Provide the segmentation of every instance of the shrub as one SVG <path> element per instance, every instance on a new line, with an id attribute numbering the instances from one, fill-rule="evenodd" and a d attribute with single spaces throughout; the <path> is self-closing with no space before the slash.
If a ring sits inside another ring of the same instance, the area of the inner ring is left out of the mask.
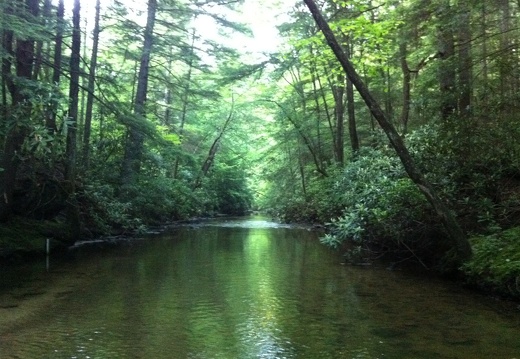
<path id="1" fill-rule="evenodd" d="M 196 213 L 199 201 L 189 187 L 180 181 L 160 176 L 162 177 L 147 178 L 141 179 L 137 187 L 132 190 L 134 194 L 131 198 L 131 212 L 132 216 L 140 219 L 146 224 L 156 225 L 165 223 L 173 220 L 184 219 Z"/>
<path id="2" fill-rule="evenodd" d="M 347 166 L 340 178 L 338 178 L 334 190 L 338 195 L 344 208 L 343 215 L 329 223 L 330 234 L 322 238 L 322 242 L 337 247 L 346 241 L 381 250 L 394 250 L 400 248 L 403 244 L 406 251 L 416 247 L 414 240 L 432 226 L 429 205 L 417 188 L 406 176 L 397 158 L 376 150 L 369 150 L 360 155 L 358 159 Z"/>
<path id="3" fill-rule="evenodd" d="M 477 236 L 471 239 L 474 253 L 472 259 L 462 266 L 462 271 L 466 275 L 468 283 L 486 289 L 490 289 L 500 294 L 520 298 L 520 227 L 515 227 L 493 235 L 483 236 Z"/>

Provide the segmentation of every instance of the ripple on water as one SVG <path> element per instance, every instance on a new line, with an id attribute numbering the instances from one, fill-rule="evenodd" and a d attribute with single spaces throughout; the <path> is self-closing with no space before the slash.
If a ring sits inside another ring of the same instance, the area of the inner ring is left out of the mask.
<path id="1" fill-rule="evenodd" d="M 453 290 L 450 284 L 384 270 L 339 266 L 338 255 L 327 250 L 306 230 L 276 230 L 289 227 L 268 220 L 228 220 L 211 224 L 214 228 L 181 228 L 171 235 L 167 234 L 134 246 L 77 257 L 77 264 L 68 266 L 66 271 L 47 275 L 63 277 L 60 285 L 17 285 L 17 294 L 41 291 L 46 293 L 15 299 L 10 295 L 0 296 L 0 304 L 19 303 L 20 308 L 0 309 L 0 359 L 68 358 L 239 359 L 275 358 L 299 359 L 388 358 L 513 358 L 520 350 L 518 321 L 486 309 L 473 295 Z M 8 327 L 2 314 L 9 312 L 17 313 L 23 310 L 35 313 Z M 264 229 L 248 231 L 243 227 Z"/>

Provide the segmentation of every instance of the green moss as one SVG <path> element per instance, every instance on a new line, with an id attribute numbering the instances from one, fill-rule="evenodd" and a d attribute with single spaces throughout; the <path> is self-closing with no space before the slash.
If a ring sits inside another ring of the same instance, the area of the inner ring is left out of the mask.
<path id="1" fill-rule="evenodd" d="M 485 236 L 478 236 L 471 239 L 474 252 L 472 259 L 463 265 L 462 269 L 467 277 L 470 284 L 485 288 L 504 295 L 520 298 L 520 227 L 516 227 L 496 234 Z"/>
<path id="2" fill-rule="evenodd" d="M 8 222 L 0 224 L 0 258 L 10 258 L 14 256 L 33 254 L 44 253 L 46 240 L 48 238 L 52 239 L 51 244 L 54 247 L 66 245 L 66 239 L 68 235 L 64 225 L 62 223 L 54 221 L 41 221 L 22 218 L 14 218 Z"/>

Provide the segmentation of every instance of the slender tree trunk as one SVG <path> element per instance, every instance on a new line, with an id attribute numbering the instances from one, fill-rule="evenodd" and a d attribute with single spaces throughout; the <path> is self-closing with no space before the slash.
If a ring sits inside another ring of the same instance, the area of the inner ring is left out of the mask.
<path id="1" fill-rule="evenodd" d="M 457 107 L 457 103 L 455 91 L 455 82 L 456 76 L 455 67 L 453 61 L 455 52 L 454 39 L 454 35 L 451 18 L 453 9 L 452 10 L 449 4 L 449 0 L 444 0 L 443 10 L 441 14 L 441 23 L 438 29 L 438 50 L 440 62 L 439 67 L 439 80 L 441 100 L 441 118 L 445 121 L 455 114 Z"/>
<path id="2" fill-rule="evenodd" d="M 344 128 L 345 106 L 345 94 L 346 80 L 345 75 L 338 76 L 336 84 L 334 85 L 332 89 L 335 102 L 335 122 L 336 126 L 334 142 L 335 144 L 335 156 L 336 160 L 342 168 L 344 164 Z"/>
<path id="3" fill-rule="evenodd" d="M 292 118 L 289 114 L 283 107 L 281 104 L 276 101 L 272 100 L 265 100 L 271 102 L 277 105 L 285 114 L 287 119 L 294 127 L 309 151 L 314 163 L 316 171 L 322 175 L 323 177 L 327 177 L 328 175 L 326 168 L 322 166 L 322 162 L 320 160 L 319 153 L 315 150 L 316 146 L 314 144 L 312 140 L 302 129 L 299 123 Z"/>
<path id="4" fill-rule="evenodd" d="M 338 59 L 347 75 L 353 83 L 370 110 L 374 117 L 386 134 L 390 142 L 400 159 L 408 175 L 431 204 L 441 219 L 452 243 L 457 255 L 456 261 L 462 261 L 471 257 L 472 253 L 471 246 L 464 233 L 451 212 L 438 196 L 431 185 L 417 168 L 410 154 L 401 137 L 389 121 L 379 105 L 372 96 L 359 76 L 353 66 L 336 39 L 332 31 L 313 0 L 304 0 L 319 27 L 323 33 L 330 47 Z"/>
<path id="5" fill-rule="evenodd" d="M 233 118 L 234 112 L 234 104 L 232 104 L 232 107 L 228 116 L 225 122 L 211 146 L 209 150 L 208 155 L 202 165 L 201 170 L 195 181 L 193 185 L 193 190 L 197 189 L 202 185 L 202 181 L 204 177 L 206 177 L 210 169 L 213 164 L 218 150 L 220 145 L 221 140 Z"/>
<path id="6" fill-rule="evenodd" d="M 458 98 L 458 109 L 461 116 L 465 118 L 470 114 L 472 91 L 472 72 L 471 49 L 470 9 L 467 0 L 461 0 L 459 3 L 460 19 L 458 29 L 458 57 L 459 61 L 458 72 L 458 84 L 457 88 Z"/>
<path id="7" fill-rule="evenodd" d="M 38 40 L 36 44 L 35 56 L 35 60 L 33 72 L 33 80 L 37 80 L 40 74 L 43 61 L 43 54 L 44 40 Z M 45 0 L 43 5 L 42 24 L 45 25 L 48 23 L 50 17 L 51 7 L 51 0 Z"/>
<path id="8" fill-rule="evenodd" d="M 509 82 L 510 78 L 510 71 L 511 69 L 509 64 L 512 56 L 510 47 L 511 41 L 510 29 L 511 27 L 511 12 L 509 0 L 498 0 L 501 14 L 500 29 L 500 42 L 501 58 L 499 64 L 500 92 L 502 96 L 508 96 L 511 87 Z"/>
<path id="9" fill-rule="evenodd" d="M 298 165 L 300 177 L 301 182 L 302 192 L 305 197 L 307 196 L 307 187 L 305 171 L 305 167 L 302 154 L 301 151 L 299 142 L 301 141 L 299 139 L 298 142 Z"/>
<path id="10" fill-rule="evenodd" d="M 317 70 L 317 65 L 315 61 L 311 61 L 309 71 L 310 69 L 312 88 L 313 86 L 313 97 L 316 107 L 315 111 L 316 115 L 316 126 L 317 138 L 318 142 L 317 145 L 319 153 L 323 153 L 323 145 L 321 139 L 321 114 L 322 114 L 320 101 L 320 97 L 325 100 L 323 88 L 321 86 L 321 80 Z M 332 127 L 328 105 L 324 100 L 323 106 L 325 113 L 330 129 L 333 137 L 334 135 L 334 130 Z M 336 154 L 335 142 L 333 142 L 333 150 Z M 309 50 L 312 55 L 313 49 L 311 45 Z"/>
<path id="11" fill-rule="evenodd" d="M 182 139 L 184 132 L 184 128 L 187 119 L 188 109 L 190 102 L 190 97 L 192 76 L 194 63 L 194 55 L 196 35 L 196 30 L 192 28 L 192 40 L 190 48 L 188 63 L 188 70 L 185 81 L 184 91 L 182 95 L 182 104 L 181 117 L 179 125 L 179 135 Z M 179 156 L 175 160 L 173 174 L 173 178 L 178 178 L 178 174 L 180 162 Z"/>
<path id="12" fill-rule="evenodd" d="M 96 75 L 97 65 L 98 51 L 100 28 L 100 0 L 96 0 L 93 36 L 93 43 L 92 50 L 89 73 L 87 89 L 87 98 L 83 139 L 83 153 L 82 153 L 84 169 L 88 171 L 90 159 L 90 142 L 93 110 Z"/>
<path id="13" fill-rule="evenodd" d="M 411 72 L 407 60 L 407 47 L 405 42 L 401 42 L 399 47 L 401 68 L 402 69 L 403 77 L 402 91 L 403 93 L 401 117 L 402 134 L 404 135 L 407 134 L 410 109 L 411 99 Z"/>
<path id="14" fill-rule="evenodd" d="M 145 122 L 145 105 L 147 97 L 149 71 L 149 67 L 153 41 L 153 33 L 157 4 L 157 0 L 148 0 L 148 9 L 147 22 L 144 37 L 144 41 L 140 64 L 133 114 Z M 129 186 L 135 179 L 140 170 L 142 153 L 144 144 L 144 135 L 137 127 L 130 126 L 126 143 L 121 175 L 121 181 L 123 186 Z"/>
<path id="15" fill-rule="evenodd" d="M 85 107 L 86 102 L 87 94 L 85 90 L 88 85 L 88 76 L 81 76 L 80 93 L 80 106 L 78 111 L 77 128 L 77 139 L 78 143 L 77 145 L 79 149 L 83 148 L 84 127 L 85 115 Z M 83 33 L 82 49 L 82 53 L 81 55 L 83 59 L 87 59 L 87 46 L 88 36 L 87 32 L 88 24 L 88 20 L 85 16 L 83 23 L 83 27 L 85 30 Z M 87 65 L 82 61 L 80 64 L 80 73 L 82 74 L 86 73 Z"/>
<path id="16" fill-rule="evenodd" d="M 358 134 L 357 130 L 355 110 L 354 93 L 354 87 L 352 82 L 347 75 L 346 84 L 347 110 L 348 117 L 349 139 L 350 137 L 351 149 L 355 158 L 358 152 L 360 147 Z M 347 58 L 351 59 L 352 50 L 350 42 L 346 48 L 348 50 L 347 54 Z"/>
<path id="17" fill-rule="evenodd" d="M 321 98 L 321 100 L 323 104 L 323 108 L 325 113 L 331 136 L 331 138 L 335 138 L 335 134 L 334 132 L 335 130 L 333 125 L 332 122 L 331 110 L 329 109 L 329 105 L 327 101 L 327 97 L 325 91 L 322 81 L 321 76 L 320 78 L 319 73 L 317 70 L 317 64 L 312 67 L 314 68 L 316 72 L 314 75 L 313 80 L 316 80 L 319 88 L 316 90 L 318 91 Z M 336 144 L 333 140 L 333 146 L 336 146 Z M 335 147 L 333 147 L 333 150 L 336 151 Z M 315 85 L 314 82 L 313 85 Z M 318 103 L 318 98 L 317 101 Z"/>
<path id="18" fill-rule="evenodd" d="M 80 235 L 80 223 L 79 208 L 76 197 L 76 166 L 77 144 L 77 121 L 79 113 L 79 92 L 81 49 L 80 7 L 80 0 L 74 0 L 73 15 L 73 25 L 70 68 L 69 105 L 67 126 L 65 170 L 65 177 L 67 197 L 66 213 L 72 241 L 78 240 Z"/>
<path id="19" fill-rule="evenodd" d="M 163 120 L 164 125 L 171 129 L 172 115 L 171 106 L 173 101 L 172 88 L 173 87 L 170 82 L 166 83 L 164 98 L 165 104 L 166 105 L 164 115 L 164 122 Z M 168 60 L 167 71 L 173 71 L 173 46 L 170 46 Z"/>
<path id="20" fill-rule="evenodd" d="M 57 29 L 56 31 L 55 42 L 53 64 L 53 70 L 52 81 L 53 85 L 59 88 L 62 60 L 63 35 L 64 31 L 64 0 L 59 0 L 57 12 Z M 57 103 L 53 103 L 46 118 L 46 126 L 49 131 L 53 133 L 57 131 L 56 116 L 57 109 L 58 105 Z"/>
<path id="21" fill-rule="evenodd" d="M 484 108 L 487 104 L 488 94 L 487 90 L 489 82 L 488 70 L 488 66 L 487 35 L 487 12 L 486 1 L 482 1 L 481 6 L 482 7 L 481 14 L 481 32 L 483 37 L 482 40 L 482 73 L 484 88 L 483 94 L 480 96 L 483 97 L 484 103 L 483 102 Z"/>
<path id="22" fill-rule="evenodd" d="M 355 110 L 354 95 L 354 88 L 352 82 L 349 80 L 347 80 L 347 85 L 346 89 L 347 97 L 347 107 L 348 121 L 349 135 L 351 147 L 352 152 L 355 157 L 358 151 L 359 152 L 360 145 L 359 140 L 357 129 Z"/>

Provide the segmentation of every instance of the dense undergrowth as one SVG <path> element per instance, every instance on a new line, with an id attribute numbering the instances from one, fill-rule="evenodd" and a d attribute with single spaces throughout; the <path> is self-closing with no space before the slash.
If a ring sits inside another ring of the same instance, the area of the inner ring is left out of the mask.
<path id="1" fill-rule="evenodd" d="M 243 215 L 252 208 L 252 194 L 249 188 L 244 167 L 218 161 L 198 188 L 194 188 L 189 180 L 177 179 L 145 173 L 136 180 L 134 184 L 124 187 L 119 186 L 113 172 L 107 171 L 96 176 L 88 175 L 78 182 L 76 198 L 81 222 L 81 231 L 80 238 L 74 237 L 68 229 L 64 188 L 60 181 L 51 181 L 47 173 L 39 174 L 37 166 L 28 167 L 19 183 L 41 181 L 37 186 L 19 186 L 17 194 L 19 202 L 16 215 L 0 226 L 0 259 L 12 261 L 20 258 L 43 253 L 45 249 L 45 240 L 50 237 L 52 248 L 66 248 L 78 240 L 91 239 L 106 236 L 140 234 L 153 227 L 194 217 L 210 217 L 218 214 Z M 58 166 L 54 171 L 59 174 L 60 170 Z"/>
<path id="2" fill-rule="evenodd" d="M 469 284 L 482 289 L 495 292 L 508 297 L 520 298 L 520 226 L 486 236 L 477 236 L 472 238 L 472 245 L 474 250 L 474 254 L 471 260 L 463 265 L 462 270 L 466 277 Z"/>
<path id="3" fill-rule="evenodd" d="M 314 181 L 312 186 L 298 196 L 271 191 L 272 211 L 285 221 L 321 222 L 326 224 L 328 231 L 320 240 L 330 246 L 344 251 L 346 260 L 357 263 L 384 257 L 396 263 L 413 261 L 419 265 L 442 272 L 449 247 L 444 241 L 447 236 L 439 219 L 417 188 L 406 175 L 397 157 L 388 146 L 382 145 L 373 148 L 364 148 L 342 169 L 337 168 L 328 172 L 328 176 Z M 520 273 L 520 230 L 520 159 L 512 155 L 518 152 L 518 146 L 504 143 L 496 144 L 496 138 L 504 135 L 505 128 L 476 133 L 462 141 L 459 135 L 463 128 L 448 132 L 439 126 L 427 126 L 408 135 L 407 144 L 418 165 L 446 203 L 453 209 L 464 230 L 472 239 L 474 254 L 472 260 L 464 265 L 459 273 L 463 273 L 471 285 L 488 288 L 498 293 L 519 297 Z"/>

